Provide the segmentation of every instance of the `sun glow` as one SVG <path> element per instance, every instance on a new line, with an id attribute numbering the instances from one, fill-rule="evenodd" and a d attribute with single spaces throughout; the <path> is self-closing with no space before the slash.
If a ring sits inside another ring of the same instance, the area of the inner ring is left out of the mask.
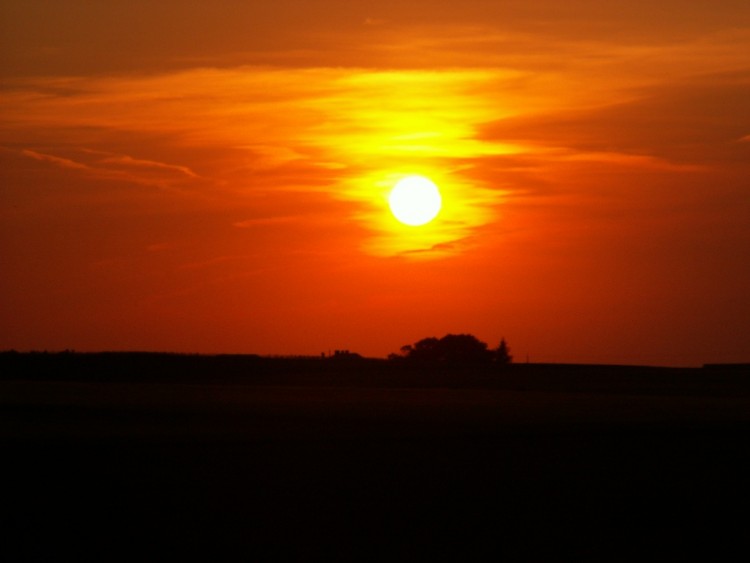
<path id="1" fill-rule="evenodd" d="M 436 185 L 430 180 L 422 176 L 408 176 L 398 181 L 391 192 L 388 199 L 390 208 L 393 214 L 400 222 L 410 226 L 420 226 L 430 222 L 439 214 L 442 204 L 442 198 Z"/>

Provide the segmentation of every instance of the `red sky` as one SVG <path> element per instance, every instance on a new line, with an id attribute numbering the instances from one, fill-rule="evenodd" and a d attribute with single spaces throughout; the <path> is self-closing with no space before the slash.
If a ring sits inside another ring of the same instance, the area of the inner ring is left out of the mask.
<path id="1" fill-rule="evenodd" d="M 518 360 L 682 365 L 750 361 L 750 5 L 745 0 L 604 2 L 589 0 L 432 1 L 164 1 L 4 0 L 0 8 L 0 349 L 153 350 L 212 353 L 313 354 L 340 348 L 381 357 L 423 337 L 465 332 L 495 345 L 504 336 Z M 401 226 L 389 213 L 386 194 L 400 176 L 416 173 L 430 177 L 440 187 L 445 205 L 437 219 L 425 227 Z"/>

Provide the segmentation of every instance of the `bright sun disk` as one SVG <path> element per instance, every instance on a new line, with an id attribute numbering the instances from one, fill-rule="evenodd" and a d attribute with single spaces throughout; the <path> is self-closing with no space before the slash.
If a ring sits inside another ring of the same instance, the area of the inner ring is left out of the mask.
<path id="1" fill-rule="evenodd" d="M 442 198 L 436 185 L 430 180 L 422 176 L 413 175 L 405 177 L 398 181 L 390 193 L 388 200 L 391 211 L 398 221 L 407 225 L 414 226 L 424 225 L 434 219 L 440 211 L 442 204 Z"/>

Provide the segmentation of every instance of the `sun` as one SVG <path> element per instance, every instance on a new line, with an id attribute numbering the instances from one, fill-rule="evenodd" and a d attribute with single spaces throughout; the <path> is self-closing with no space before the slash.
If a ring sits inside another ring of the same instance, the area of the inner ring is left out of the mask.
<path id="1" fill-rule="evenodd" d="M 442 198 L 436 185 L 430 180 L 422 176 L 414 175 L 404 177 L 396 183 L 388 198 L 391 211 L 398 221 L 409 226 L 420 226 L 432 221 L 440 211 L 442 204 Z"/>

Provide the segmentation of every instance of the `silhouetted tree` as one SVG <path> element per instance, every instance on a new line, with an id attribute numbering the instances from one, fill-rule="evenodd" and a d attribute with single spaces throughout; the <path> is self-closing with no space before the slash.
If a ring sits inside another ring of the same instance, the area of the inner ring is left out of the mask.
<path id="1" fill-rule="evenodd" d="M 512 355 L 510 355 L 510 351 L 504 338 L 502 338 L 498 347 L 494 351 L 494 360 L 496 364 L 502 365 L 506 365 L 512 363 Z"/>
<path id="2" fill-rule="evenodd" d="M 483 364 L 490 363 L 493 357 L 493 352 L 489 351 L 487 344 L 468 334 L 449 334 L 439 339 L 434 337 L 425 338 L 412 345 L 402 346 L 400 356 L 391 355 L 390 359 L 400 359 L 422 363 L 435 363 L 456 365 L 473 364 Z"/>
<path id="3" fill-rule="evenodd" d="M 411 360 L 424 361 L 434 360 L 439 354 L 440 341 L 434 337 L 429 337 L 421 340 L 412 345 L 408 345 L 401 347 L 401 352 L 403 356 Z"/>

